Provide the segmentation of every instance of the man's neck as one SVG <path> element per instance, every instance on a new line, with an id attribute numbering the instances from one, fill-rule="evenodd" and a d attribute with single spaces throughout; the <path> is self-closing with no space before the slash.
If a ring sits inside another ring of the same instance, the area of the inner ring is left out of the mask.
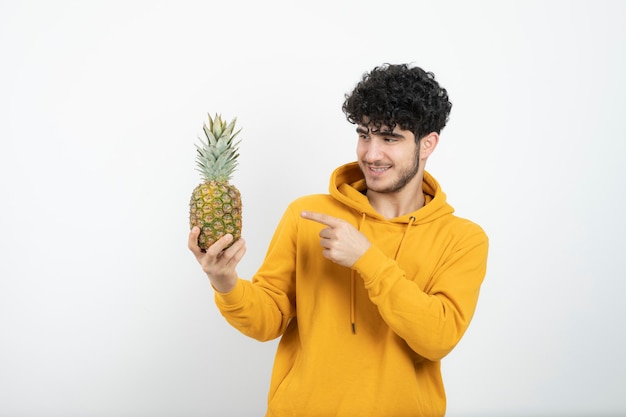
<path id="1" fill-rule="evenodd" d="M 416 189 L 410 190 L 404 189 L 395 193 L 379 193 L 368 190 L 366 195 L 373 208 L 379 213 L 388 219 L 399 217 L 415 211 L 423 207 L 425 203 L 425 199 L 422 188 L 421 181 Z"/>

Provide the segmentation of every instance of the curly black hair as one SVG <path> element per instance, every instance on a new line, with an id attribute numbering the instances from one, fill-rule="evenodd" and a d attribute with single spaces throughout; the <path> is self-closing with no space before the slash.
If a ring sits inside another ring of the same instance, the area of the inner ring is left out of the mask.
<path id="1" fill-rule="evenodd" d="M 385 126 L 392 130 L 397 126 L 404 130 L 409 130 L 415 135 L 416 141 L 432 132 L 439 133 L 447 123 L 452 105 L 448 98 L 447 91 L 438 84 L 433 73 L 424 71 L 421 67 L 412 67 L 408 64 L 383 64 L 364 74 L 362 79 L 350 94 L 346 94 L 342 109 L 351 124 L 360 124 L 365 121 L 377 128 Z"/>

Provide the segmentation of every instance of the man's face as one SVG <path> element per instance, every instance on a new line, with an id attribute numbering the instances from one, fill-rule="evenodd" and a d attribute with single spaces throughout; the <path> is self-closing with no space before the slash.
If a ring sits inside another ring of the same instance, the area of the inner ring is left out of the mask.
<path id="1" fill-rule="evenodd" d="M 415 141 L 415 136 L 411 131 L 401 129 L 397 126 L 391 131 L 387 126 L 376 127 L 372 125 L 360 124 L 357 128 L 358 138 L 357 153 L 358 163 L 363 173 L 368 190 L 380 193 L 395 193 L 400 191 L 415 178 L 419 168 L 419 148 Z"/>

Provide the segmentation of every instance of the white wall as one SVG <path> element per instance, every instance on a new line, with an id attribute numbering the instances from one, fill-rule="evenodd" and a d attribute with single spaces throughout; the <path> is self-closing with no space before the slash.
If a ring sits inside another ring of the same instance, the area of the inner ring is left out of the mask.
<path id="1" fill-rule="evenodd" d="M 383 62 L 413 62 L 435 72 L 454 102 L 450 123 L 427 167 L 442 184 L 458 214 L 480 223 L 491 237 L 490 266 L 474 321 L 462 343 L 444 362 L 450 417 L 616 415 L 626 414 L 625 265 L 626 234 L 624 193 L 626 122 L 626 2 L 604 0 L 574 1 L 329 1 L 301 2 L 279 1 L 14 1 L 0 3 L 0 416 L 261 416 L 264 409 L 275 342 L 263 344 L 246 338 L 227 325 L 213 305 L 212 290 L 186 246 L 188 198 L 199 177 L 195 170 L 195 142 L 207 111 L 238 118 L 242 127 L 241 164 L 234 180 L 244 198 L 244 232 L 249 248 L 238 272 L 248 278 L 259 265 L 278 218 L 289 201 L 303 194 L 326 191 L 331 169 L 354 158 L 355 135 L 340 110 L 343 98 L 364 72 Z"/>

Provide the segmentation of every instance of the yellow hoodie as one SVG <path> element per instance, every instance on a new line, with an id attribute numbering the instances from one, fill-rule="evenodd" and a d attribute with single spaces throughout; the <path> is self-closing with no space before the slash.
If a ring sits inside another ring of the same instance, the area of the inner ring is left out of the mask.
<path id="1" fill-rule="evenodd" d="M 231 293 L 215 293 L 216 304 L 227 321 L 246 335 L 264 341 L 282 336 L 277 350 L 270 387 L 266 417 L 318 417 L 333 416 L 436 417 L 445 415 L 446 400 L 440 369 L 440 360 L 450 352 L 463 336 L 475 311 L 480 286 L 486 273 L 488 238 L 478 225 L 455 216 L 436 180 L 425 172 L 423 184 L 426 203 L 423 208 L 401 217 L 386 220 L 372 208 L 364 194 L 365 185 L 357 163 L 350 163 L 335 170 L 331 178 L 329 195 L 313 195 L 300 198 L 291 203 L 285 212 L 270 243 L 264 262 L 251 281 L 240 279 Z M 372 245 L 351 269 L 337 265 L 323 257 L 318 233 L 325 226 L 299 217 L 302 211 L 322 212 L 350 222 L 369 238 Z"/>

